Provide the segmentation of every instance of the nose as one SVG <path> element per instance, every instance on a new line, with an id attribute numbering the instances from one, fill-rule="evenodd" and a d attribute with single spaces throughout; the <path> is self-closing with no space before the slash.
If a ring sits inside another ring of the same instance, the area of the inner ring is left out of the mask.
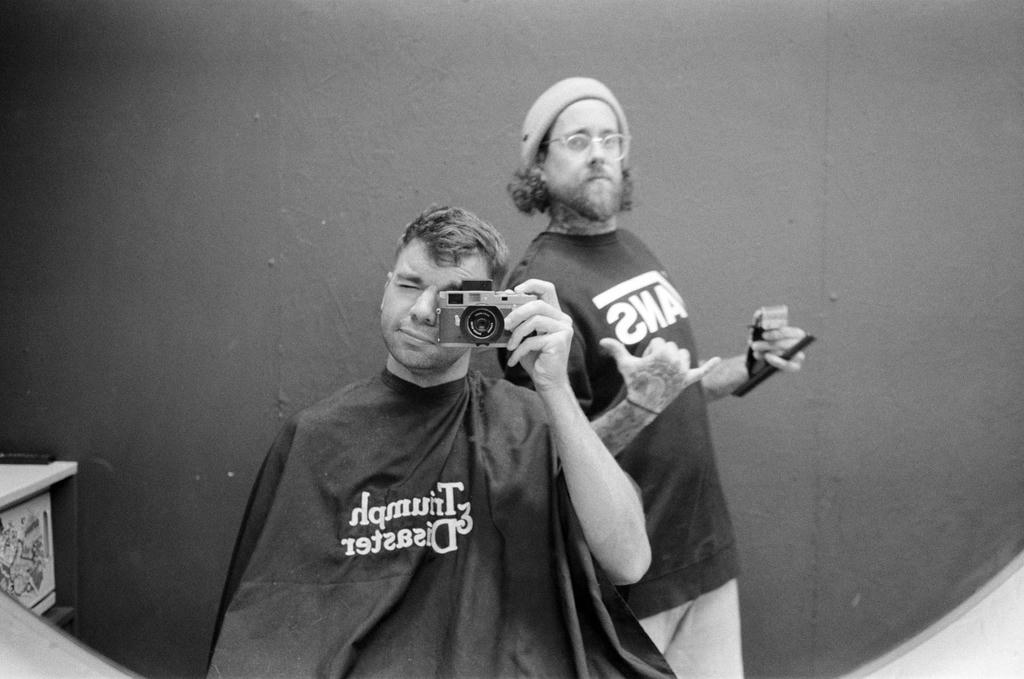
<path id="1" fill-rule="evenodd" d="M 600 161 L 606 161 L 609 155 L 609 151 L 605 147 L 603 138 L 593 138 L 588 147 L 589 158 L 591 162 Z"/>
<path id="2" fill-rule="evenodd" d="M 436 325 L 437 291 L 437 287 L 430 286 L 423 290 L 413 305 L 410 312 L 412 318 L 416 323 L 431 326 Z"/>

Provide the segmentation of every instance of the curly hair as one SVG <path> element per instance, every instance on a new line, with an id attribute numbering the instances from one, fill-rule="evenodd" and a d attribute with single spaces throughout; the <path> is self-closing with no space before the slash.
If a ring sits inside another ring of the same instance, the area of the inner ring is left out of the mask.
<path id="1" fill-rule="evenodd" d="M 514 179 L 506 186 L 512 200 L 518 210 L 528 215 L 535 213 L 544 213 L 548 211 L 551 203 L 548 189 L 541 176 L 541 169 L 535 164 L 527 170 L 515 170 Z M 631 210 L 633 203 L 633 192 L 634 186 L 630 169 L 622 168 L 622 190 L 619 210 L 623 212 Z"/>

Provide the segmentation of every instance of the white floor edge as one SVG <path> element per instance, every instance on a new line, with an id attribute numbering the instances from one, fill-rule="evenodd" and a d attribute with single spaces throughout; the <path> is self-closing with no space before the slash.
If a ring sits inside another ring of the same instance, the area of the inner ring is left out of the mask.
<path id="1" fill-rule="evenodd" d="M 959 606 L 920 634 L 848 675 L 847 679 L 1024 679 L 1024 553 L 1018 555 L 983 587 Z"/>

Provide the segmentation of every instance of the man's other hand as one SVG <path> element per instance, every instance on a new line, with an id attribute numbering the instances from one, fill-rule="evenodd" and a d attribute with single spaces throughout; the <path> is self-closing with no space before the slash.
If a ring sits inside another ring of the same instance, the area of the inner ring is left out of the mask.
<path id="1" fill-rule="evenodd" d="M 701 363 L 698 367 L 692 368 L 690 354 L 686 349 L 680 348 L 673 342 L 656 337 L 651 342 L 640 357 L 634 357 L 620 341 L 610 338 L 600 339 L 600 345 L 614 358 L 627 389 L 627 399 L 640 408 L 659 413 L 687 387 L 699 381 L 719 364 L 721 358 L 715 357 Z"/>

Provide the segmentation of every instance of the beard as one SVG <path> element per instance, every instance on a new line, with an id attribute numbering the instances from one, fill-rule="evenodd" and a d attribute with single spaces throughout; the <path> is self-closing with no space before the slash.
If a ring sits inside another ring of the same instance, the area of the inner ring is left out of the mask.
<path id="1" fill-rule="evenodd" d="M 553 202 L 559 203 L 587 219 L 591 221 L 606 222 L 620 212 L 622 207 L 622 185 L 621 181 L 597 179 L 589 179 L 567 190 L 549 190 Z"/>

